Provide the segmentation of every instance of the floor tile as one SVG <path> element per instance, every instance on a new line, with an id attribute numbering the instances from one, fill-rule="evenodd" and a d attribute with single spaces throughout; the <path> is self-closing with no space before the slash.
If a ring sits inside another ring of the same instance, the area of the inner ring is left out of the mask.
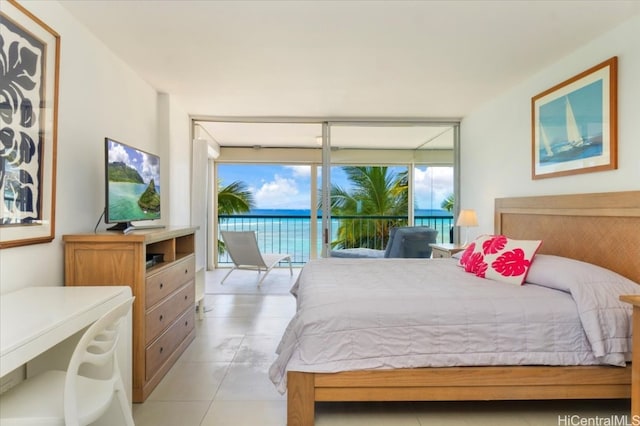
<path id="1" fill-rule="evenodd" d="M 142 404 L 134 404 L 133 409 L 133 415 L 136 426 L 199 426 L 208 410 L 211 403 L 210 401 L 202 401 L 198 402 L 194 401 L 179 402 L 173 401 L 169 402 L 153 401 L 147 401 Z M 235 424 L 242 425 L 242 420 Z"/>
<path id="2" fill-rule="evenodd" d="M 280 341 L 281 337 L 280 335 L 272 336 L 254 336 L 250 335 L 245 337 L 240 346 L 233 361 L 235 363 L 266 364 L 270 364 L 274 362 L 277 356 L 276 349 Z"/>
<path id="3" fill-rule="evenodd" d="M 150 395 L 148 399 L 152 401 L 211 401 L 215 396 L 229 368 L 229 363 L 189 362 L 176 363 Z"/>
<path id="4" fill-rule="evenodd" d="M 270 336 L 275 335 L 282 336 L 289 323 L 291 320 L 291 318 L 283 317 L 266 317 L 256 321 L 256 322 L 246 334 L 250 336 L 256 336 L 263 335 Z"/>
<path id="5" fill-rule="evenodd" d="M 231 401 L 215 400 L 206 414 L 201 426 L 225 426 L 240 425 L 273 426 L 284 426 L 286 423 L 286 401 L 282 400 L 256 401 Z"/>
<path id="6" fill-rule="evenodd" d="M 291 296 L 251 296 L 259 300 L 231 303 L 205 304 L 206 307 L 205 312 L 205 317 L 258 317 L 262 318 L 269 317 L 284 317 L 291 318 L 295 313 L 295 299 Z"/>
<path id="7" fill-rule="evenodd" d="M 630 400 L 584 400 L 582 401 L 530 401 L 514 402 L 518 408 L 517 415 L 522 418 L 526 419 L 531 426 L 560 425 L 564 424 L 568 426 L 573 424 L 584 425 L 607 424 L 607 419 L 617 418 L 619 420 L 625 417 L 626 421 L 612 421 L 608 424 L 631 425 L 630 408 Z"/>
<path id="8" fill-rule="evenodd" d="M 601 401 L 571 401 L 562 400 L 558 401 L 481 401 L 459 402 L 434 402 L 416 403 L 417 416 L 422 424 L 498 426 L 546 426 L 592 424 L 598 424 L 596 418 L 602 418 L 628 413 L 629 402 L 623 400 Z M 622 409 L 626 406 L 627 410 Z"/>
<path id="9" fill-rule="evenodd" d="M 229 335 L 204 334 L 195 339 L 179 359 L 178 362 L 231 362 L 236 355 L 244 338 L 243 334 Z"/>
<path id="10" fill-rule="evenodd" d="M 268 370 L 271 364 L 232 363 L 229 367 L 227 374 L 216 395 L 216 400 L 284 400 L 285 396 L 279 394 L 270 380 L 268 376 Z"/>
<path id="11" fill-rule="evenodd" d="M 260 286 L 258 286 L 259 278 L 263 275 L 253 271 L 240 270 L 236 270 L 231 273 L 221 286 L 220 281 L 229 270 L 228 268 L 222 268 L 214 271 L 209 271 L 206 273 L 205 286 L 205 293 L 210 294 L 289 294 L 289 290 L 294 284 L 301 269 L 299 268 L 293 268 L 293 275 L 290 275 L 289 268 L 275 268 L 269 273 Z"/>
<path id="12" fill-rule="evenodd" d="M 259 320 L 257 318 L 247 317 L 206 317 L 200 321 L 196 329 L 196 337 L 205 335 L 210 336 L 231 336 L 244 335 L 250 332 L 256 327 Z"/>
<path id="13" fill-rule="evenodd" d="M 412 403 L 390 403 L 384 404 L 362 403 L 323 403 L 317 404 L 315 422 L 315 426 L 421 426 L 413 407 Z"/>

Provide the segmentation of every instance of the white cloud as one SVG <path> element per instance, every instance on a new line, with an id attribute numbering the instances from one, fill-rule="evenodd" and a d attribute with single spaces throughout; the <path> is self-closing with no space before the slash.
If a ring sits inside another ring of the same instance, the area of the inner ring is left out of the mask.
<path id="1" fill-rule="evenodd" d="M 309 166 L 285 166 L 285 169 L 290 169 L 294 177 L 309 177 L 310 175 L 311 167 Z"/>
<path id="2" fill-rule="evenodd" d="M 294 200 L 300 197 L 300 193 L 295 180 L 282 177 L 276 174 L 273 181 L 263 183 L 261 187 L 254 193 L 257 208 L 308 208 L 308 195 L 304 195 L 307 199 L 306 204 L 301 204 L 296 207 Z"/>
<path id="3" fill-rule="evenodd" d="M 130 164 L 130 160 L 128 154 L 122 145 L 118 144 L 114 144 L 110 143 L 108 154 L 108 163 L 118 162 L 122 162 L 126 164 Z"/>
<path id="4" fill-rule="evenodd" d="M 142 154 L 141 170 L 140 171 L 145 183 L 149 183 L 152 178 L 156 186 L 160 185 L 159 179 L 160 165 L 158 158 L 154 156 L 150 156 L 146 154 Z"/>
<path id="5" fill-rule="evenodd" d="M 428 167 L 427 169 L 415 169 L 415 197 L 419 208 L 434 208 L 439 209 L 443 200 L 453 193 L 453 168 L 449 167 Z"/>

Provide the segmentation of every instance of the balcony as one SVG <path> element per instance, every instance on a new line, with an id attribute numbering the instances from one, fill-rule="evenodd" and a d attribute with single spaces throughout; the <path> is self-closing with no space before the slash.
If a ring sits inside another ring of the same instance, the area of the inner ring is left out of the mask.
<path id="1" fill-rule="evenodd" d="M 300 266 L 304 265 L 310 258 L 310 243 L 312 222 L 308 216 L 292 215 L 219 215 L 219 230 L 242 231 L 252 230 L 257 232 L 258 244 L 262 252 L 288 253 L 292 255 L 292 264 Z M 362 235 L 369 241 L 369 248 L 385 249 L 386 243 L 384 236 L 366 230 L 375 229 L 377 224 L 384 223 L 396 226 L 406 226 L 408 221 L 406 216 L 332 216 L 332 222 L 331 227 L 333 234 L 331 241 L 335 241 L 337 231 L 341 224 L 347 222 L 351 229 Z M 427 226 L 438 230 L 438 242 L 450 242 L 450 230 L 453 223 L 453 216 L 415 216 L 414 221 L 416 226 Z M 226 253 L 218 256 L 218 265 L 227 266 L 233 264 Z M 312 225 L 317 227 L 317 235 L 321 236 L 321 216 Z M 317 241 L 317 252 L 321 253 L 321 241 Z"/>

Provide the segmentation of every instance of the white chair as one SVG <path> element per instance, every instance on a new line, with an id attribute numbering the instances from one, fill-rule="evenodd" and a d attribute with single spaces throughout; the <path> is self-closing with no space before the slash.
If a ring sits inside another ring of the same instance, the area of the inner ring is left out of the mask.
<path id="1" fill-rule="evenodd" d="M 116 354 L 121 321 L 129 313 L 134 298 L 132 297 L 106 313 L 89 327 L 79 341 L 72 355 L 66 372 L 55 370 L 47 371 L 27 379 L 0 396 L 0 425 L 48 425 L 75 426 L 86 425 L 99 419 L 109 408 L 115 395 L 121 408 L 125 425 L 130 426 L 134 425 L 130 407 L 118 365 Z M 81 366 L 92 369 L 92 377 L 80 373 Z"/>
<path id="2" fill-rule="evenodd" d="M 290 254 L 265 253 L 261 253 L 258 246 L 255 231 L 220 231 L 225 244 L 225 247 L 234 265 L 230 271 L 225 275 L 221 282 L 222 285 L 227 278 L 235 269 L 250 270 L 257 270 L 259 275 L 263 269 L 265 273 L 258 282 L 259 287 L 272 268 L 282 261 L 288 260 L 290 272 L 293 276 L 291 258 Z"/>

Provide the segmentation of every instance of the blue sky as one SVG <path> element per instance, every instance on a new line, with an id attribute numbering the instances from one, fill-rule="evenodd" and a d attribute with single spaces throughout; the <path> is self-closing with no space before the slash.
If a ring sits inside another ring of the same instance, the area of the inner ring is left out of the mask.
<path id="1" fill-rule="evenodd" d="M 149 183 L 151 179 L 154 179 L 154 183 L 158 188 L 160 184 L 159 174 L 160 172 L 160 162 L 158 157 L 133 148 L 115 141 L 108 141 L 108 163 L 118 162 L 122 162 L 136 169 L 143 179 L 144 183 Z"/>
<path id="2" fill-rule="evenodd" d="M 218 164 L 218 176 L 222 181 L 222 187 L 236 181 L 243 181 L 254 195 L 257 209 L 308 209 L 310 201 L 310 166 Z M 417 206 L 421 209 L 439 208 L 442 201 L 453 192 L 453 167 L 422 167 L 415 171 Z M 333 167 L 331 176 L 332 182 L 346 188 L 350 187 L 348 181 L 339 167 Z"/>

